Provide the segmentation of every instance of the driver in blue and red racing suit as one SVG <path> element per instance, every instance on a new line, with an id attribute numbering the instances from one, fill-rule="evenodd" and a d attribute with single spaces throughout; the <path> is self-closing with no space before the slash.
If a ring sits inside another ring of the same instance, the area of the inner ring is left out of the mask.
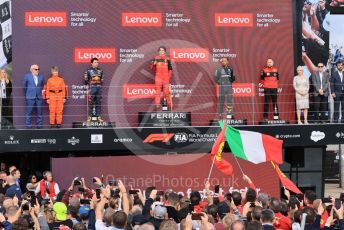
<path id="1" fill-rule="evenodd" d="M 91 121 L 91 116 L 97 117 L 98 121 L 101 122 L 103 121 L 101 117 L 101 108 L 102 90 L 103 74 L 103 70 L 98 67 L 99 65 L 99 60 L 96 58 L 92 58 L 91 61 L 91 67 L 85 72 L 84 76 L 85 84 L 88 85 L 89 89 L 89 98 L 90 102 L 89 109 L 88 120 L 86 121 Z"/>

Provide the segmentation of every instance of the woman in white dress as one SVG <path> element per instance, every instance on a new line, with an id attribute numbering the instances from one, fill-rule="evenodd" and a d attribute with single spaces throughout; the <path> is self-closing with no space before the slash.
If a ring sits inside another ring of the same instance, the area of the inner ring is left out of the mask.
<path id="1" fill-rule="evenodd" d="M 301 120 L 301 110 L 303 110 L 304 114 L 304 123 L 308 125 L 307 115 L 308 117 L 309 101 L 309 79 L 303 74 L 303 70 L 301 66 L 297 66 L 297 76 L 294 77 L 293 82 L 293 86 L 295 91 L 296 105 L 297 120 L 298 124 L 303 124 Z"/>

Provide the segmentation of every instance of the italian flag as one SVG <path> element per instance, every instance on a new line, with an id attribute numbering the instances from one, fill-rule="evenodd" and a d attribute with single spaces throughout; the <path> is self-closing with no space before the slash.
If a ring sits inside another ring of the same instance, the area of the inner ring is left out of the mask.
<path id="1" fill-rule="evenodd" d="M 256 132 L 248 131 L 238 130 L 230 126 L 228 126 L 226 130 L 226 139 L 234 156 L 238 157 L 256 164 L 268 161 L 272 161 L 278 164 L 283 164 L 282 155 L 282 147 L 283 141 L 280 140 L 271 136 Z M 221 128 L 225 125 L 223 121 L 219 121 Z"/>

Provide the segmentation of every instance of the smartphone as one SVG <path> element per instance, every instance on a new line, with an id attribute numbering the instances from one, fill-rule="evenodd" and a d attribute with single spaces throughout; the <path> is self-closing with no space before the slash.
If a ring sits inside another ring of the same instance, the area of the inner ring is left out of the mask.
<path id="1" fill-rule="evenodd" d="M 111 180 L 113 181 L 108 181 L 108 184 L 111 186 L 117 186 L 118 184 L 119 183 L 115 180 Z"/>
<path id="2" fill-rule="evenodd" d="M 46 205 L 50 203 L 50 199 L 42 199 L 41 201 L 41 205 L 44 205 L 42 206 Z"/>
<path id="3" fill-rule="evenodd" d="M 31 194 L 30 197 L 30 203 L 31 207 L 34 207 L 36 204 L 36 196 Z"/>
<path id="4" fill-rule="evenodd" d="M 192 216 L 192 220 L 201 220 L 201 218 L 203 214 L 201 213 L 193 213 L 191 214 Z"/>
<path id="5" fill-rule="evenodd" d="M 344 193 L 340 193 L 340 198 L 343 203 L 344 201 Z"/>
<path id="6" fill-rule="evenodd" d="M 297 199 L 301 202 L 302 200 L 303 202 L 304 196 L 304 195 L 300 193 L 298 194 L 296 194 Z"/>
<path id="7" fill-rule="evenodd" d="M 164 195 L 164 191 L 157 191 L 157 195 L 161 196 Z"/>
<path id="8" fill-rule="evenodd" d="M 336 209 L 340 209 L 342 204 L 341 199 L 336 198 L 335 201 L 335 207 Z"/>
<path id="9" fill-rule="evenodd" d="M 214 192 L 215 194 L 219 194 L 220 187 L 219 183 L 218 185 L 215 185 Z"/>
<path id="10" fill-rule="evenodd" d="M 81 205 L 90 204 L 90 200 L 88 199 L 80 199 L 80 203 Z"/>
<path id="11" fill-rule="evenodd" d="M 331 203 L 331 199 L 329 197 L 326 197 L 322 198 L 322 203 Z"/>
<path id="12" fill-rule="evenodd" d="M 134 195 L 138 193 L 140 191 L 138 190 L 129 190 L 129 195 Z"/>
<path id="13" fill-rule="evenodd" d="M 102 197 L 100 197 L 101 191 L 98 187 L 96 190 L 96 197 L 98 200 Z"/>
<path id="14" fill-rule="evenodd" d="M 329 216 L 331 213 L 331 211 L 333 207 L 333 205 L 328 205 L 327 207 L 326 205 L 326 210 Z"/>
<path id="15" fill-rule="evenodd" d="M 189 212 L 190 214 L 193 213 L 194 209 L 194 205 L 190 204 L 189 205 Z"/>

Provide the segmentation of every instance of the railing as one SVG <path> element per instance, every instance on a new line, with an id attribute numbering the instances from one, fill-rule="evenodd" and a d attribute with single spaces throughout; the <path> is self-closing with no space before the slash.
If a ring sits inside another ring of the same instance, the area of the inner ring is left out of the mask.
<path id="1" fill-rule="evenodd" d="M 144 90 L 147 84 L 141 90 L 130 88 L 130 85 L 120 86 L 102 86 L 101 115 L 102 119 L 107 122 L 115 122 L 117 127 L 139 127 L 138 112 L 150 112 L 161 111 L 161 109 L 157 109 L 154 101 L 155 97 L 155 88 L 152 83 L 150 90 Z M 172 108 L 165 113 L 178 112 L 191 112 L 191 124 L 194 126 L 206 126 L 210 125 L 212 120 L 218 119 L 218 111 L 219 91 L 216 85 L 188 85 L 172 83 L 171 91 L 172 99 Z M 235 119 L 247 119 L 247 125 L 256 125 L 263 120 L 264 95 L 264 91 L 260 84 L 246 83 L 246 87 L 234 85 L 233 98 L 233 105 L 232 112 Z M 12 127 L 8 122 L 13 123 L 13 128 L 21 129 L 25 127 L 26 111 L 27 107 L 23 89 L 19 87 L 13 87 L 13 93 L 10 98 L 9 106 L 2 104 L 2 127 Z M 77 98 L 73 93 L 71 88 L 68 88 L 69 95 L 64 105 L 62 128 L 71 128 L 75 122 L 81 122 L 86 121 L 89 114 L 89 107 L 88 94 L 87 90 L 82 91 Z M 279 86 L 277 99 L 279 119 L 288 120 L 291 124 L 295 123 L 296 117 L 295 94 L 292 84 L 280 84 Z M 45 100 L 43 100 L 42 108 L 43 112 L 43 128 L 50 128 L 49 117 L 49 106 Z M 326 121 L 331 122 L 333 115 L 333 99 L 330 95 L 325 105 Z M 315 114 L 314 109 L 314 97 L 313 91 L 309 93 L 309 121 L 312 122 Z M 33 127 L 36 127 L 36 111 L 34 107 L 32 119 Z M 273 120 L 272 104 L 270 100 L 269 113 L 269 119 Z M 223 116 L 227 113 L 225 105 L 223 111 Z"/>

